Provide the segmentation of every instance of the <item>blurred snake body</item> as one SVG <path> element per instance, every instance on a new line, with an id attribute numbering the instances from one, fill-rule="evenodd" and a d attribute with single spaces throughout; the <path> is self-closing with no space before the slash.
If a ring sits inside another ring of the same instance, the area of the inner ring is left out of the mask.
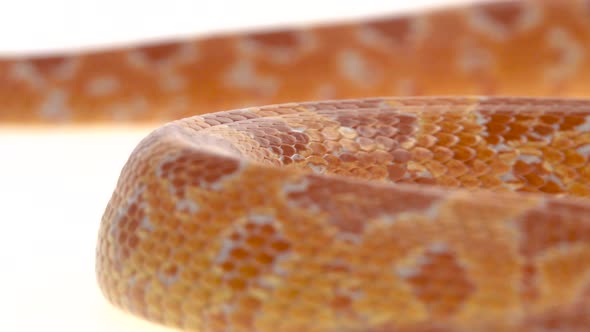
<path id="1" fill-rule="evenodd" d="M 96 264 L 99 287 L 110 302 L 135 315 L 182 330 L 207 332 L 268 331 L 389 331 L 393 332 L 502 331 L 590 331 L 590 99 L 590 47 L 590 1 L 541 0 L 487 3 L 363 21 L 277 31 L 222 35 L 162 44 L 40 58 L 16 57 L 0 60 L 0 118 L 3 123 L 165 123 L 140 142 L 125 165 L 102 220 L 97 248 Z"/>

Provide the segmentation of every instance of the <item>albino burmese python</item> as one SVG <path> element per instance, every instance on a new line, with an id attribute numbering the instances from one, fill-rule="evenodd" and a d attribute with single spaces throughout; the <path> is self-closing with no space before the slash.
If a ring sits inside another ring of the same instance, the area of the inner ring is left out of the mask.
<path id="1" fill-rule="evenodd" d="M 50 58 L 13 58 L 0 61 L 0 118 L 5 122 L 155 122 L 232 108 L 306 100 L 311 102 L 245 108 L 190 117 L 164 125 L 143 140 L 128 159 L 102 220 L 97 252 L 98 282 L 110 302 L 136 315 L 174 327 L 196 331 L 590 331 L 590 101 L 571 97 L 590 96 L 590 0 L 544 0 L 489 4 L 434 11 L 420 15 L 277 32 L 228 35 L 170 44 Z M 399 97 L 313 102 L 322 99 L 355 98 L 386 95 Z M 497 95 L 493 97 L 433 97 L 438 95 Z"/>

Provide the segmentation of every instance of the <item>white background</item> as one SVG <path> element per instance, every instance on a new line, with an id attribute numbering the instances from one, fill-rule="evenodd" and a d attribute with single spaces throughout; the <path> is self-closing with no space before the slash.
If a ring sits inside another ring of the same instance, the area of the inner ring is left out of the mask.
<path id="1" fill-rule="evenodd" d="M 61 128 L 7 128 L 0 123 L 0 331 L 33 331 L 42 330 L 73 331 L 140 331 L 144 332 L 169 330 L 132 317 L 114 308 L 103 299 L 96 285 L 94 271 L 95 242 L 100 218 L 113 189 L 121 168 L 136 143 L 147 133 L 148 129 L 89 129 L 65 130 Z M 270 1 L 266 0 L 162 1 L 157 2 L 121 0 L 84 1 L 50 0 L 0 0 L 0 55 L 39 52 L 45 53 L 73 48 L 118 45 L 126 42 L 195 35 L 246 28 L 312 23 L 404 12 L 450 4 L 473 2 L 469 0 L 421 0 L 405 1 L 383 0 L 312 0 Z"/>

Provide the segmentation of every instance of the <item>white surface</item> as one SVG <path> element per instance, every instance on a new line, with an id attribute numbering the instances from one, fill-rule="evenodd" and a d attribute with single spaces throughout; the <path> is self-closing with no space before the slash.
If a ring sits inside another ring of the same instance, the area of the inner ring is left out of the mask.
<path id="1" fill-rule="evenodd" d="M 65 49 L 75 47 L 109 44 L 119 44 L 139 38 L 161 38 L 192 35 L 245 28 L 257 28 L 281 25 L 303 24 L 411 11 L 418 9 L 437 7 L 441 4 L 459 4 L 473 2 L 475 0 L 414 0 L 410 1 L 382 0 L 299 0 L 295 1 L 259 0 L 224 0 L 202 1 L 178 0 L 159 1 L 77 0 L 0 0 L 0 52 L 14 51 L 47 50 Z"/>
<path id="2" fill-rule="evenodd" d="M 57 130 L 37 132 L 14 132 L 0 128 L 0 226 L 0 331 L 44 331 L 49 330 L 66 331 L 159 331 L 114 309 L 103 300 L 96 283 L 94 272 L 94 250 L 100 218 L 113 189 L 119 172 L 129 153 L 146 132 L 75 132 L 61 133 Z"/>
<path id="3" fill-rule="evenodd" d="M 33 331 L 44 330 L 71 331 L 143 331 L 167 331 L 167 329 L 137 319 L 111 307 L 102 297 L 97 287 L 94 272 L 95 243 L 100 219 L 120 171 L 130 152 L 147 131 L 112 130 L 104 131 L 65 132 L 61 129 L 14 131 L 0 128 L 0 331 Z M 424 0 L 405 1 L 371 0 L 356 1 L 328 0 L 269 1 L 265 0 L 233 1 L 228 0 L 203 1 L 166 1 L 145 7 L 149 2 L 115 1 L 18 0 L 14 1 L 0 1 L 0 53 L 55 50 L 81 46 L 93 46 L 145 39 L 187 35 L 247 27 L 262 27 L 277 24 L 315 22 L 327 19 L 349 18 L 472 1 Z"/>

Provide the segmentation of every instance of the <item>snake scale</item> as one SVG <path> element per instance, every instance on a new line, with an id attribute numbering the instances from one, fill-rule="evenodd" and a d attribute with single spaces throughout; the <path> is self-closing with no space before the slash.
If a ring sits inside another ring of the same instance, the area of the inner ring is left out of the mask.
<path id="1" fill-rule="evenodd" d="M 541 0 L 491 2 L 356 22 L 271 31 L 221 35 L 167 43 L 41 58 L 17 57 L 0 60 L 0 120 L 17 123 L 165 123 L 140 141 L 125 165 L 100 225 L 96 262 L 98 284 L 109 302 L 135 315 L 182 330 L 207 332 L 268 331 L 353 331 L 374 332 L 527 331 L 590 332 L 590 99 L 590 39 L 590 0 Z"/>

